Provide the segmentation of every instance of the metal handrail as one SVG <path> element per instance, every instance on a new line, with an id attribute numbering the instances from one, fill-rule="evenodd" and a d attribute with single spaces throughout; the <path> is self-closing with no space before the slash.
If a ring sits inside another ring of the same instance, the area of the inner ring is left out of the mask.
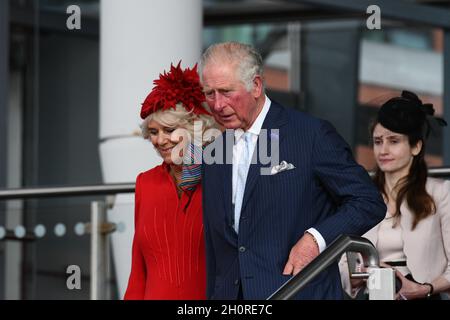
<path id="1" fill-rule="evenodd" d="M 135 189 L 135 183 L 124 183 L 122 184 L 108 184 L 102 185 L 82 186 L 62 187 L 40 188 L 18 189 L 14 189 L 0 190 L 0 200 L 9 200 L 16 199 L 35 198 L 53 197 L 72 196 L 80 196 L 103 195 L 110 195 L 122 193 L 134 193 Z"/>
<path id="2" fill-rule="evenodd" d="M 267 300 L 288 300 L 292 298 L 313 279 L 333 263 L 338 261 L 341 258 L 342 254 L 348 251 L 361 253 L 364 263 L 366 267 L 379 267 L 379 256 L 377 250 L 370 241 L 364 238 L 360 237 L 345 235 L 341 235 L 327 247 L 324 251 L 302 270 L 284 284 L 274 293 Z"/>
<path id="3" fill-rule="evenodd" d="M 0 200 L 24 199 L 29 198 L 60 197 L 63 196 L 79 196 L 102 195 L 110 195 L 122 193 L 133 193 L 135 189 L 135 183 L 118 183 L 116 184 L 95 185 L 89 186 L 54 187 L 44 188 L 12 189 L 0 190 Z M 428 173 L 429 177 L 442 177 L 440 178 L 450 177 L 450 166 L 445 167 L 429 168 Z"/>
<path id="4" fill-rule="evenodd" d="M 441 167 L 429 168 L 428 171 L 428 175 L 432 177 L 450 177 L 450 166 L 445 166 L 447 167 Z"/>
<path id="5" fill-rule="evenodd" d="M 442 167 L 438 167 L 428 168 L 428 176 L 430 177 L 434 177 L 443 178 L 450 177 L 450 166 L 444 166 Z M 370 176 L 373 176 L 375 172 L 371 171 L 368 172 Z"/>

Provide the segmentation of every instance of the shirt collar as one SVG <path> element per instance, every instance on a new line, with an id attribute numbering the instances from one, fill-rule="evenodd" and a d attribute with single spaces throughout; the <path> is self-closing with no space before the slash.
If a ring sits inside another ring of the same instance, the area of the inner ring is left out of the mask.
<path id="1" fill-rule="evenodd" d="M 265 101 L 262 109 L 252 125 L 247 131 L 257 136 L 259 136 L 263 123 L 265 119 L 270 108 L 271 102 L 271 100 L 265 94 Z M 235 136 L 237 142 L 240 139 L 244 132 L 242 129 L 236 129 L 235 132 Z"/>

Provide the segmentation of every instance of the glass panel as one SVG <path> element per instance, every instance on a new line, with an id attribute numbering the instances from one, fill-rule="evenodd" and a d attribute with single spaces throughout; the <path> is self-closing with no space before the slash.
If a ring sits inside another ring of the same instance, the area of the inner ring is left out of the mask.
<path id="1" fill-rule="evenodd" d="M 45 299 L 90 299 L 90 293 L 91 229 L 90 212 L 91 201 L 71 199 L 52 199 L 37 201 L 8 201 L 0 212 L 0 221 L 5 221 L 0 227 L 0 256 L 4 257 L 5 269 L 0 282 L 0 291 L 4 292 L 5 298 L 26 299 L 36 300 Z M 112 253 L 121 251 L 112 246 L 112 239 L 119 239 L 116 244 L 130 248 L 134 229 L 133 222 L 133 203 L 122 203 L 115 206 L 114 214 L 110 214 L 112 225 L 104 225 L 101 230 L 108 233 L 110 264 L 107 298 L 112 299 L 118 299 L 119 295 L 112 260 Z M 125 250 L 127 254 L 115 257 L 117 261 L 123 265 L 128 265 L 126 260 L 131 257 L 131 250 Z M 63 201 L 73 202 L 68 205 L 61 205 Z M 126 275 L 126 281 L 130 271 L 121 272 Z"/>
<path id="2" fill-rule="evenodd" d="M 368 128 L 371 121 L 376 115 L 377 109 L 381 103 L 393 95 L 399 95 L 403 89 L 412 91 L 419 95 L 423 102 L 432 103 L 438 116 L 443 117 L 443 30 L 428 28 L 404 28 L 388 28 L 377 31 L 365 31 L 361 40 L 359 64 L 359 79 L 357 119 L 357 137 L 356 156 L 358 161 L 367 169 L 374 169 L 375 162 L 371 148 Z M 430 167 L 443 166 L 443 143 L 442 128 L 436 125 L 427 142 L 426 161 Z"/>
<path id="3" fill-rule="evenodd" d="M 72 6 L 70 5 L 75 5 L 79 6 L 82 14 L 88 17 L 99 17 L 100 0 L 79 0 L 75 2 L 70 0 L 41 0 L 39 3 L 41 11 L 54 11 L 61 12 L 65 14 L 67 7 Z"/>

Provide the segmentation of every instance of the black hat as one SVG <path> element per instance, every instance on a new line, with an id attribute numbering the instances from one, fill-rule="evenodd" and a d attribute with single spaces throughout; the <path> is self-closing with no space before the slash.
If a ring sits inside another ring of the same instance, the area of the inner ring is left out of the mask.
<path id="1" fill-rule="evenodd" d="M 430 131 L 430 123 L 428 117 L 433 117 L 440 126 L 446 126 L 447 124 L 445 120 L 433 116 L 435 112 L 432 104 L 423 104 L 416 94 L 408 91 L 402 91 L 401 97 L 394 97 L 383 104 L 379 110 L 377 120 L 382 126 L 394 132 L 404 134 L 416 134 L 422 137 L 424 133 L 427 138 Z"/>

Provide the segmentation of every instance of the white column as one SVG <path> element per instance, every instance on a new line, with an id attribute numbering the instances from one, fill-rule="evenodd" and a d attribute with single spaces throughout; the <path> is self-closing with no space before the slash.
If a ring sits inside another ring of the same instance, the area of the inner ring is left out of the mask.
<path id="1" fill-rule="evenodd" d="M 141 120 L 139 116 L 141 104 L 153 86 L 153 82 L 163 70 L 169 70 L 170 64 L 182 60 L 182 67 L 192 66 L 198 61 L 201 53 L 202 9 L 202 0 L 101 0 L 101 24 L 100 41 L 101 45 L 100 64 L 100 139 L 100 152 L 104 183 L 127 182 L 134 181 L 138 173 L 150 169 L 163 161 L 157 156 L 150 143 L 139 137 Z M 110 220 L 117 223 L 122 222 L 125 226 L 125 230 L 114 234 L 112 239 L 113 253 L 119 289 L 121 299 L 126 289 L 131 263 L 131 246 L 134 227 L 133 195 L 122 195 L 117 197 L 115 206 L 109 216 Z"/>

